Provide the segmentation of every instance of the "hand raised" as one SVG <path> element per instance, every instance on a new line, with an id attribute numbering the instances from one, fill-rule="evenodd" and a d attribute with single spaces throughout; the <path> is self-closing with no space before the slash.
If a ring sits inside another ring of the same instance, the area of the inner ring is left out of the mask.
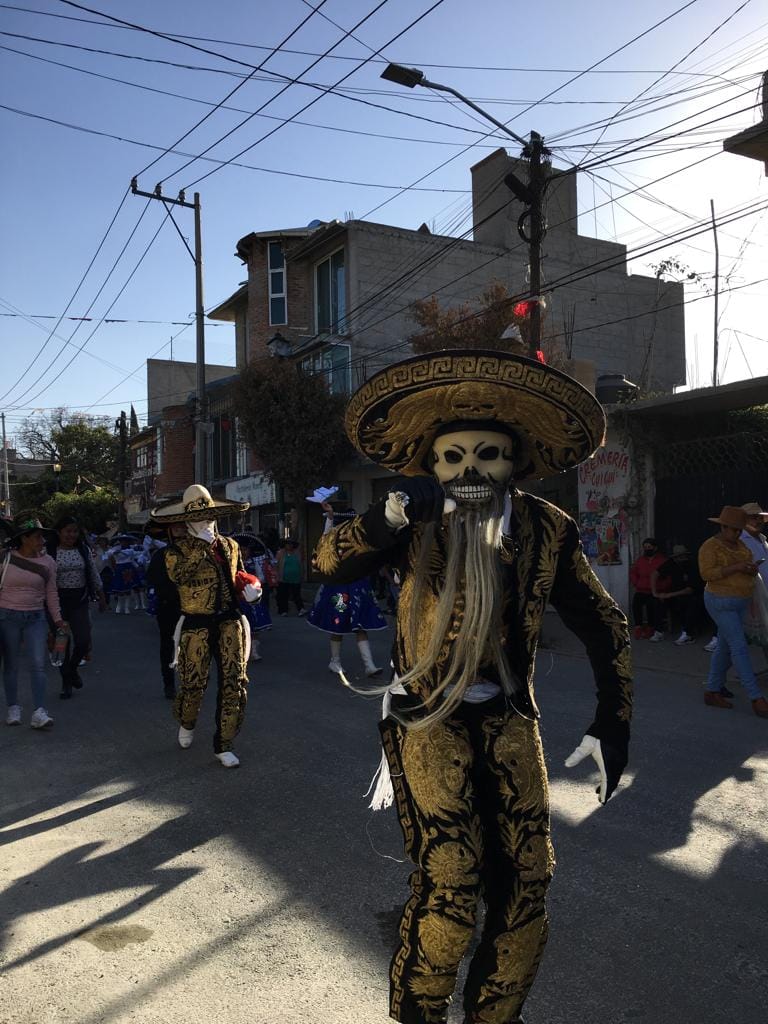
<path id="1" fill-rule="evenodd" d="M 446 497 L 444 491 L 437 481 L 430 477 L 414 477 L 404 481 L 398 486 L 397 490 L 392 492 L 410 524 L 421 522 L 435 522 L 440 520 L 443 514 Z"/>

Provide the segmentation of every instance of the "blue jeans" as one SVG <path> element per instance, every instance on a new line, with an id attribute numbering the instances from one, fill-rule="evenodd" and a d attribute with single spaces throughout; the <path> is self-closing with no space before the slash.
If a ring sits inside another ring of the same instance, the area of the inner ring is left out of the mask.
<path id="1" fill-rule="evenodd" d="M 737 672 L 741 683 L 750 698 L 754 700 L 762 696 L 752 666 L 744 630 L 743 621 L 750 602 L 750 598 L 742 598 L 718 596 L 704 591 L 704 602 L 707 612 L 716 624 L 718 635 L 718 646 L 712 657 L 706 687 L 709 691 L 718 692 L 725 684 L 727 671 L 733 665 Z"/>
<path id="2" fill-rule="evenodd" d="M 18 703 L 18 677 L 23 643 L 30 660 L 31 684 L 34 709 L 45 706 L 46 686 L 47 687 L 46 666 L 48 626 L 45 611 L 21 611 L 0 608 L 0 639 L 3 651 L 4 673 L 3 678 L 6 702 L 9 707 Z"/>

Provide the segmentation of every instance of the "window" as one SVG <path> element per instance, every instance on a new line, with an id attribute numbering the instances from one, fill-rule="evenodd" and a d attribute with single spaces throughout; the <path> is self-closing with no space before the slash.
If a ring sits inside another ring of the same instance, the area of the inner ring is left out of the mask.
<path id="1" fill-rule="evenodd" d="M 236 417 L 235 422 L 235 433 L 236 439 L 235 443 L 236 447 L 235 452 L 235 468 L 237 477 L 247 476 L 248 472 L 248 448 L 241 434 L 241 430 L 239 421 Z"/>
<path id="2" fill-rule="evenodd" d="M 163 470 L 163 434 L 162 427 L 158 427 L 156 434 L 155 461 L 155 470 L 157 474 L 161 474 Z"/>
<path id="3" fill-rule="evenodd" d="M 346 327 L 344 322 L 346 314 L 345 275 L 344 249 L 333 254 L 316 266 L 315 294 L 316 298 L 316 329 L 318 333 L 345 333 Z"/>
<path id="4" fill-rule="evenodd" d="M 334 344 L 318 349 L 302 361 L 301 368 L 307 374 L 322 374 L 330 391 L 335 394 L 350 394 L 351 388 L 350 345 L 345 344 Z"/>
<path id="5" fill-rule="evenodd" d="M 269 310 L 269 325 L 282 325 L 287 323 L 287 296 L 285 261 L 281 242 L 268 242 Z"/>

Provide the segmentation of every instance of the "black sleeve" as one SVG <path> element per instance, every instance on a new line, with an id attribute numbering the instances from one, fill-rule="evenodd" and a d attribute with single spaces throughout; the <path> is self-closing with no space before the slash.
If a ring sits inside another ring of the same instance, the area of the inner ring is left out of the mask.
<path id="1" fill-rule="evenodd" d="M 576 523 L 569 520 L 550 599 L 565 624 L 584 644 L 592 667 L 597 688 L 597 709 L 595 719 L 587 733 L 627 749 L 632 705 L 632 673 L 630 639 L 626 616 L 604 589 L 591 568 L 583 552 Z"/>
<path id="2" fill-rule="evenodd" d="M 329 582 L 343 584 L 375 574 L 383 565 L 398 565 L 405 554 L 411 537 L 411 529 L 407 526 L 397 532 L 386 523 L 385 512 L 386 499 L 383 499 L 364 514 L 347 521 L 322 536 L 314 552 L 312 561 L 313 569 Z"/>

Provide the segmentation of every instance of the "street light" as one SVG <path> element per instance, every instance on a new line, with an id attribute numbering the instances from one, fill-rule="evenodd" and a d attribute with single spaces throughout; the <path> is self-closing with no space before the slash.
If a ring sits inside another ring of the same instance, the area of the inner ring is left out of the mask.
<path id="1" fill-rule="evenodd" d="M 266 345 L 269 352 L 270 356 L 282 359 L 289 357 L 292 351 L 291 344 L 278 330 Z"/>
<path id="2" fill-rule="evenodd" d="M 506 175 L 504 182 L 518 200 L 528 208 L 518 220 L 518 232 L 529 248 L 530 281 L 531 296 L 529 353 L 534 359 L 541 348 L 541 247 L 544 234 L 543 211 L 543 197 L 546 181 L 542 160 L 548 153 L 539 134 L 532 131 L 528 142 L 453 87 L 430 81 L 420 69 L 390 63 L 381 74 L 381 78 L 409 88 L 420 86 L 450 93 L 517 142 L 523 147 L 523 156 L 529 160 L 529 180 L 526 184 L 512 172 Z M 525 221 L 530 218 L 530 235 L 525 233 Z"/>

